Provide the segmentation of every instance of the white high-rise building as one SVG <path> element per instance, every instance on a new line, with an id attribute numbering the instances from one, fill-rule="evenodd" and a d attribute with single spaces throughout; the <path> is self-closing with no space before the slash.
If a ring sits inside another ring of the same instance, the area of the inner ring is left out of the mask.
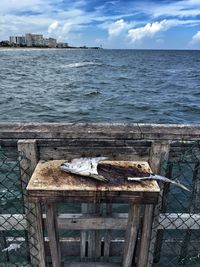
<path id="1" fill-rule="evenodd" d="M 56 48 L 57 47 L 57 43 L 56 39 L 52 38 L 45 38 L 44 41 L 44 46 L 47 47 L 52 48 Z"/>
<path id="2" fill-rule="evenodd" d="M 43 35 L 39 34 L 31 34 L 29 33 L 25 35 L 26 41 L 26 45 L 29 47 L 37 47 L 44 46 L 44 40 Z"/>
<path id="3" fill-rule="evenodd" d="M 10 36 L 10 40 L 9 41 L 10 45 L 19 46 L 36 47 L 43 47 L 56 48 L 57 46 L 57 40 L 53 38 L 44 38 L 42 34 L 34 34 L 28 33 L 24 35 L 26 36 Z"/>
<path id="4" fill-rule="evenodd" d="M 26 44 L 26 40 L 24 36 L 10 36 L 10 40 L 9 41 L 11 45 L 14 44 L 14 45 L 25 46 Z"/>

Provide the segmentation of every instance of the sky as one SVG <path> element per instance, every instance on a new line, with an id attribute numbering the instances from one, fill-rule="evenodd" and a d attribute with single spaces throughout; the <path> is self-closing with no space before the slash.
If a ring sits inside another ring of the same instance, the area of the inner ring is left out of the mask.
<path id="1" fill-rule="evenodd" d="M 0 0 L 0 40 L 8 40 L 10 36 L 15 35 L 20 36 L 26 33 L 35 33 L 42 34 L 46 37 L 51 37 L 55 38 L 60 42 L 65 42 L 75 46 L 102 46 L 103 48 L 126 49 L 200 49 L 200 0 L 107 0 L 10 0 Z"/>

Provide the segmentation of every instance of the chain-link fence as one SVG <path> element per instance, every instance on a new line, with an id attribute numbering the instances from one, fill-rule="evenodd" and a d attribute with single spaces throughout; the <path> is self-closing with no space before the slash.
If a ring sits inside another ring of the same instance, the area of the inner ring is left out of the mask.
<path id="1" fill-rule="evenodd" d="M 30 177 L 29 170 L 30 161 L 21 154 L 16 151 L 12 153 L 0 147 L 0 266 L 32 266 L 31 262 L 36 261 L 38 252 L 35 245 L 37 242 L 34 230 L 30 231 L 30 229 L 34 225 L 33 223 L 34 217 L 32 213 L 32 206 L 27 201 L 26 188 L 27 184 L 23 178 L 24 176 L 27 177 L 27 182 Z M 20 163 L 23 158 L 27 163 L 27 169 L 23 169 Z M 28 227 L 29 231 L 27 231 Z M 35 266 L 37 266 L 36 262 Z"/>
<path id="2" fill-rule="evenodd" d="M 168 160 L 167 164 L 164 164 L 165 168 L 162 173 L 173 180 L 178 180 L 188 188 L 190 192 L 181 189 L 172 184 L 166 183 L 162 193 L 162 199 L 158 225 L 158 229 L 153 229 L 153 233 L 156 234 L 156 244 L 151 252 L 153 255 L 153 266 L 200 266 L 200 196 L 199 192 L 200 188 L 200 142 L 195 142 L 188 144 L 183 142 L 179 148 L 179 150 L 186 150 L 177 158 L 175 157 Z"/>
<path id="3" fill-rule="evenodd" d="M 153 247 L 151 245 L 152 266 L 160 267 L 167 266 L 200 266 L 200 196 L 199 192 L 200 184 L 200 146 L 199 142 L 187 143 L 182 142 L 178 148 L 164 165 L 162 172 L 168 177 L 172 179 L 177 179 L 191 190 L 189 192 L 182 190 L 170 184 L 165 184 L 163 191 L 160 214 L 158 218 L 158 224 L 153 230 L 156 241 Z M 28 203 L 25 188 L 30 177 L 29 160 L 22 154 L 15 153 L 11 156 L 8 150 L 0 147 L 0 248 L 0 266 L 32 266 L 36 267 L 38 264 L 38 242 L 35 227 L 34 205 Z M 59 213 L 81 213 L 81 206 L 64 205 L 59 208 Z M 68 239 L 74 236 L 76 241 L 80 236 L 80 232 L 67 232 L 61 230 L 61 238 Z M 120 210 L 120 205 L 114 206 L 114 212 L 125 212 Z M 74 248 L 71 253 L 73 254 L 80 251 Z M 22 160 L 26 160 L 26 164 L 21 164 Z M 63 261 L 68 260 L 67 257 L 63 257 Z M 114 232 L 112 239 L 116 236 Z M 46 251 L 48 255 L 48 245 Z M 49 256 L 46 261 L 50 261 Z"/>

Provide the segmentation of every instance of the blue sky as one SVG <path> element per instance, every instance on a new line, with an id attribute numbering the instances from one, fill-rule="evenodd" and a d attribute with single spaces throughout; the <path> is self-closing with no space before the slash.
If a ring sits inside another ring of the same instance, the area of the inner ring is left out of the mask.
<path id="1" fill-rule="evenodd" d="M 140 0 L 62 0 L 0 0 L 0 40 L 4 40 L 8 39 L 10 35 L 23 35 L 28 32 L 35 33 L 40 33 L 46 36 L 53 37 L 62 42 L 67 42 L 72 45 L 102 46 L 105 48 L 170 49 L 200 49 L 200 0 L 182 0 L 178 1 L 174 0 L 150 0 L 146 1 Z"/>

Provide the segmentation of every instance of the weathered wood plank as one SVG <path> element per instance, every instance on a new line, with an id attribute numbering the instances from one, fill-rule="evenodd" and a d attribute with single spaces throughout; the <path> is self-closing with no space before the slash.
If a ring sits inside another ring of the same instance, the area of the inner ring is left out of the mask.
<path id="1" fill-rule="evenodd" d="M 112 201 L 121 203 L 128 202 L 133 200 L 137 203 L 151 204 L 156 203 L 159 193 L 159 188 L 156 181 L 147 181 L 143 183 L 135 183 L 128 181 L 121 176 L 119 179 L 115 178 L 111 179 L 109 183 L 100 183 L 95 180 L 64 172 L 60 170 L 60 166 L 65 160 L 54 160 L 52 161 L 40 161 L 37 166 L 32 176 L 27 188 L 30 201 L 55 202 L 55 201 L 60 202 L 74 202 L 74 201 L 83 203 L 87 202 L 100 203 Z M 150 168 L 147 162 L 119 161 L 104 161 L 104 164 L 113 165 L 120 168 L 126 168 L 126 166 L 132 169 L 137 169 L 140 165 L 140 170 L 150 172 Z"/>
<path id="2" fill-rule="evenodd" d="M 72 262 L 67 262 L 62 264 L 62 267 L 120 267 L 120 264 L 114 263 L 106 263 L 102 264 L 104 263 L 92 262 L 88 263 Z M 20 262 L 16 262 L 15 264 L 12 264 L 8 262 L 4 262 L 6 263 L 0 263 L 0 267 L 11 267 L 22 266 Z M 32 267 L 32 265 L 28 264 L 26 264 L 26 267 Z M 51 267 L 50 263 L 48 266 L 49 267 Z"/>
<path id="3" fill-rule="evenodd" d="M 27 192 L 26 187 L 33 172 L 37 164 L 38 160 L 38 154 L 36 140 L 19 140 L 18 143 L 18 149 L 20 162 L 21 180 L 24 202 L 25 213 L 27 217 L 27 222 L 28 236 L 30 248 L 31 263 L 35 266 L 46 267 L 45 260 L 44 244 L 43 237 L 43 229 L 42 220 L 41 207 L 40 203 L 28 203 Z"/>
<path id="4" fill-rule="evenodd" d="M 154 205 L 145 205 L 143 221 L 142 226 L 141 237 L 140 242 L 140 246 L 138 259 L 137 266 L 140 267 L 146 267 L 147 265 L 148 258 L 149 246 L 150 242 L 153 218 L 154 210 Z"/>
<path id="5" fill-rule="evenodd" d="M 125 238 L 125 242 L 123 255 L 123 259 L 122 266 L 125 267 L 130 267 L 132 264 L 133 255 L 135 247 L 138 232 L 140 217 L 140 210 L 141 206 L 140 205 L 136 205 L 132 203 L 130 203 L 129 210 L 129 214 L 128 218 L 126 234 Z"/>
<path id="6" fill-rule="evenodd" d="M 92 259 L 94 262 L 96 255 L 96 234 L 94 230 L 89 230 L 88 233 L 88 258 L 91 262 Z M 88 204 L 87 205 L 87 213 L 90 214 L 95 214 L 96 212 L 96 204 L 90 203 Z"/>
<path id="7" fill-rule="evenodd" d="M 99 230 L 95 230 L 95 243 L 91 244 L 94 246 L 95 244 L 95 261 L 100 261 L 101 257 L 101 246 L 102 236 L 100 231 Z M 95 212 L 96 216 L 102 216 L 102 204 L 98 203 L 94 204 L 95 206 Z"/>
<path id="8" fill-rule="evenodd" d="M 200 125 L 196 125 L 172 124 L 151 124 L 139 123 L 138 125 L 141 131 L 142 137 L 142 139 L 153 140 L 199 140 L 200 134 Z"/>
<path id="9" fill-rule="evenodd" d="M 57 216 L 55 206 L 55 204 L 47 204 L 47 208 L 46 219 L 47 229 L 48 233 L 50 250 L 51 254 L 52 262 L 53 267 L 61 267 L 61 253 L 60 246 L 58 229 L 57 222 Z"/>
<path id="10" fill-rule="evenodd" d="M 68 123 L 64 124 L 60 123 L 24 123 L 4 124 L 0 123 L 0 139 L 14 138 L 19 139 L 23 139 L 27 138 L 31 139 L 42 138 L 86 138 L 90 137 L 97 138 L 111 138 L 124 139 L 125 136 L 128 139 L 139 139 L 141 135 L 140 130 L 136 124 L 117 123 L 111 124 L 113 123 L 75 123 L 77 124 L 72 123 Z"/>
<path id="11" fill-rule="evenodd" d="M 154 254 L 154 261 L 159 262 L 162 248 L 163 237 L 164 235 L 164 230 L 162 230 L 158 229 L 157 236 L 157 241 L 155 245 Z M 163 192 L 161 212 L 164 213 L 166 212 L 167 208 L 167 200 L 170 189 L 170 183 L 165 183 L 167 184 L 164 184 Z M 167 165 L 166 177 L 167 177 L 171 179 L 172 177 L 173 164 L 171 163 Z M 159 217 L 160 219 L 160 214 Z M 159 226 L 158 227 L 159 229 Z"/>
<path id="12" fill-rule="evenodd" d="M 83 263 L 80 263 L 76 262 L 78 263 L 72 262 L 73 263 L 67 262 L 69 263 L 64 264 L 64 266 L 69 267 L 120 267 L 120 264 L 118 263 L 119 264 L 115 263 L 105 263 L 95 262 L 85 263 L 81 262 Z"/>
<path id="13" fill-rule="evenodd" d="M 84 261 L 86 258 L 86 246 L 87 234 L 86 230 L 82 230 L 81 233 L 81 237 L 80 252 L 80 256 L 82 261 Z M 81 208 L 82 214 L 86 214 L 87 212 L 87 203 L 83 203 L 81 206 Z M 59 217 L 58 219 L 58 226 L 59 224 Z M 75 222 L 76 222 L 76 220 L 72 220 Z M 67 229 L 69 229 L 68 227 Z"/>
<path id="14" fill-rule="evenodd" d="M 146 124 L 116 123 L 75 123 L 77 124 L 69 123 L 11 123 L 0 123 L 0 139 L 35 139 L 42 138 L 46 139 L 51 138 L 105 138 L 128 139 L 166 140 L 199 140 L 200 136 L 200 125 L 192 125 L 160 124 Z"/>
<path id="15" fill-rule="evenodd" d="M 113 213 L 111 217 L 98 217 L 94 216 L 94 217 L 83 216 L 83 214 L 78 214 L 72 213 L 74 214 L 60 214 L 58 217 L 58 226 L 60 229 L 77 230 L 97 230 L 110 229 L 117 230 L 126 229 L 127 223 L 128 213 Z M 193 230 L 199 230 L 200 226 L 200 214 L 180 213 L 163 213 L 159 215 L 159 224 L 158 229 L 175 230 L 175 229 L 184 230 L 190 229 Z M 27 228 L 27 222 L 25 218 L 25 215 L 21 214 L 0 214 L 0 231 L 9 231 L 13 229 L 19 230 L 23 230 Z M 44 223 L 46 223 L 46 216 L 47 215 L 43 214 Z"/>
<path id="16" fill-rule="evenodd" d="M 92 138 L 88 139 L 37 139 L 37 142 L 39 150 L 40 158 L 45 159 L 70 159 L 76 157 L 87 155 L 95 155 L 104 154 L 104 148 L 108 157 L 115 158 L 131 160 L 146 160 L 149 154 L 151 142 L 143 140 L 101 139 L 96 139 Z M 169 160 L 172 161 L 181 160 L 183 155 L 192 147 L 192 153 L 196 153 L 196 160 L 192 154 L 187 153 L 187 162 L 198 162 L 200 159 L 199 150 L 198 146 L 194 147 L 194 141 L 180 141 L 172 143 L 169 156 Z M 11 139 L 0 139 L 0 146 L 6 149 L 6 152 L 10 159 L 17 159 L 17 152 L 16 148 L 17 144 L 17 140 Z M 70 151 L 70 154 L 66 153 L 67 147 Z M 81 148 L 81 154 L 79 151 L 77 148 Z M 85 155 L 84 146 L 86 149 L 86 153 Z M 101 153 L 97 152 L 100 148 Z M 111 149 L 112 153 L 108 150 Z"/>
<path id="17" fill-rule="evenodd" d="M 95 147 L 93 148 L 100 147 L 107 147 L 105 146 L 114 147 L 133 147 L 137 149 L 145 148 L 151 146 L 151 141 L 143 140 L 132 139 L 102 138 L 95 138 L 88 136 L 88 138 L 75 138 L 55 139 L 37 139 L 38 146 L 45 147 L 53 147 L 57 148 L 66 147 L 80 147 L 80 148 L 85 146 L 88 147 Z M 8 140 L 4 140 L 5 143 Z"/>
<path id="18" fill-rule="evenodd" d="M 118 191 L 114 192 L 101 192 L 97 193 L 96 191 L 88 192 L 77 191 L 75 192 L 69 192 L 67 195 L 64 190 L 60 190 L 55 193 L 48 191 L 44 192 L 46 191 L 37 192 L 37 194 L 31 191 L 29 191 L 29 198 L 30 202 L 38 202 L 38 200 L 43 203 L 47 203 L 47 197 L 49 203 L 52 202 L 64 202 L 73 203 L 74 201 L 77 203 L 82 203 L 86 201 L 92 203 L 96 202 L 105 203 L 109 203 L 111 198 L 115 203 L 127 203 L 128 201 L 133 202 L 137 204 L 152 204 L 157 203 L 158 194 L 155 192 L 140 192 L 133 194 L 131 194 L 124 192 L 119 193 Z M 79 197 L 77 197 L 77 194 L 79 194 Z"/>
<path id="19" fill-rule="evenodd" d="M 133 147 L 109 147 L 111 146 L 99 147 L 95 148 L 91 146 L 92 147 L 81 146 L 83 147 L 72 147 L 68 146 L 70 147 L 40 147 L 40 159 L 46 160 L 63 159 L 67 159 L 65 160 L 71 159 L 77 157 L 87 157 L 106 156 L 111 159 L 120 160 L 146 160 L 148 157 L 149 152 L 149 148 L 147 147 L 143 148 L 138 147 L 137 149 Z"/>
<path id="20" fill-rule="evenodd" d="M 110 253 L 110 249 L 111 237 L 111 231 L 110 229 L 113 229 L 115 228 L 113 227 L 112 227 L 109 229 L 107 230 L 104 231 L 104 249 L 103 251 L 104 259 L 102 260 L 107 261 L 108 261 Z M 112 215 L 112 204 L 110 203 L 109 202 L 106 206 L 106 214 L 105 214 L 107 217 L 111 217 Z M 125 225 L 127 225 L 127 222 L 125 222 Z M 115 224 L 116 226 L 116 221 Z"/>

